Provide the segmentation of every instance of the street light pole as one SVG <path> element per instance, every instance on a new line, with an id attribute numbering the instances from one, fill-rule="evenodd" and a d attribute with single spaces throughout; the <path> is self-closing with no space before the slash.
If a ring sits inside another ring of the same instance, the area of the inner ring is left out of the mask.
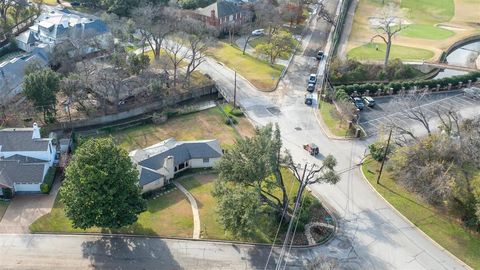
<path id="1" fill-rule="evenodd" d="M 386 158 L 388 151 L 389 146 L 392 133 L 392 129 L 391 128 L 389 135 L 386 148 L 385 149 L 383 157 L 381 166 L 378 177 L 377 178 L 377 184 L 381 183 L 380 182 L 380 179 L 383 169 Z"/>

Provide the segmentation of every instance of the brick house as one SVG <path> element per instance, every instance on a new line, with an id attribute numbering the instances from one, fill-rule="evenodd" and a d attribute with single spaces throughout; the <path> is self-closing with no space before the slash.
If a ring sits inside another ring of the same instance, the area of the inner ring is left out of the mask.
<path id="1" fill-rule="evenodd" d="M 236 27 L 242 24 L 247 20 L 247 16 L 248 12 L 245 7 L 236 3 L 231 2 L 223 0 L 220 0 L 206 7 L 195 10 L 190 12 L 190 16 L 207 24 L 216 28 L 221 32 L 225 32 L 228 31 L 228 28 L 233 26 Z"/>

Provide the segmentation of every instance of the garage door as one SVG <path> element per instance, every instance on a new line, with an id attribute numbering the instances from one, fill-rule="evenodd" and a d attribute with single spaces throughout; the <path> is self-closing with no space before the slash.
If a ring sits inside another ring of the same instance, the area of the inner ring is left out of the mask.
<path id="1" fill-rule="evenodd" d="M 21 184 L 14 184 L 15 193 L 16 192 L 40 192 L 40 184 L 33 184 L 23 183 Z"/>

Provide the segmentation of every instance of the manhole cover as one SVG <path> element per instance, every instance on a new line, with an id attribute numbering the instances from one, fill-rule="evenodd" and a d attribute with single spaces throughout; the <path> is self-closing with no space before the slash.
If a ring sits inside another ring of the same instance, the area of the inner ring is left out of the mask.
<path id="1" fill-rule="evenodd" d="M 281 113 L 278 107 L 269 107 L 265 109 L 267 109 L 267 112 L 268 110 L 271 114 L 275 115 L 279 115 Z"/>
<path id="2" fill-rule="evenodd" d="M 295 130 L 299 131 L 303 129 L 300 127 L 295 127 Z"/>

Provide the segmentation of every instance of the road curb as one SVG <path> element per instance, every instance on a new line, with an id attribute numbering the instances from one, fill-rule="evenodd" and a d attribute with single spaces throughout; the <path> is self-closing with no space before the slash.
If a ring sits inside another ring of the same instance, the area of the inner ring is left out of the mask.
<path id="1" fill-rule="evenodd" d="M 322 130 L 322 131 L 329 139 L 333 140 L 348 141 L 355 140 L 356 138 L 341 137 L 333 135 L 324 125 L 326 125 L 323 121 L 318 114 L 318 108 L 314 108 L 313 111 L 318 124 Z"/>
<path id="2" fill-rule="evenodd" d="M 448 250 L 439 244 L 433 239 L 419 228 L 412 222 L 406 217 L 383 197 L 368 180 L 365 175 L 362 169 L 363 164 L 367 157 L 365 157 L 360 162 L 361 166 L 359 166 L 359 169 L 362 175 L 363 179 L 369 186 L 386 204 L 390 206 L 390 208 L 394 210 L 397 214 L 399 216 L 418 232 L 419 232 L 425 236 L 429 241 L 435 245 L 441 250 L 447 253 L 448 254 L 458 262 L 465 268 L 470 270 L 474 270 L 474 269 L 461 260 L 456 256 L 453 254 Z"/>

